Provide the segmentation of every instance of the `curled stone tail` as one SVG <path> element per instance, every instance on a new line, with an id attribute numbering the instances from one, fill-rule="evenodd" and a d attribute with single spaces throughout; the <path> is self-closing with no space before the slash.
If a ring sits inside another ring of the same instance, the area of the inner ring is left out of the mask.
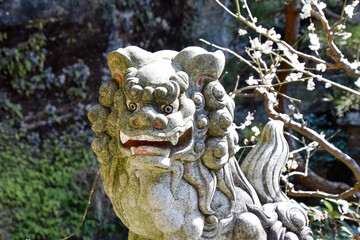
<path id="1" fill-rule="evenodd" d="M 270 121 L 265 127 L 259 141 L 249 154 L 247 156 L 241 166 L 241 168 L 246 177 L 255 189 L 262 203 L 271 203 L 279 201 L 283 201 L 288 199 L 281 190 L 279 184 L 279 180 L 282 168 L 287 160 L 289 150 L 288 145 L 283 135 L 283 122 L 279 121 Z"/>

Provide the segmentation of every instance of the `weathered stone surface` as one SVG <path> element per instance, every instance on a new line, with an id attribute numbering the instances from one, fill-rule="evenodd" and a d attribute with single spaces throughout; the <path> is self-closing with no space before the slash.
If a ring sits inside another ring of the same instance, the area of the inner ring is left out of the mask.
<path id="1" fill-rule="evenodd" d="M 312 234 L 308 226 L 307 216 L 300 206 L 292 202 L 281 192 L 278 181 L 280 170 L 287 159 L 287 146 L 282 134 L 282 122 L 271 122 L 266 127 L 259 143 L 245 160 L 243 173 L 233 156 L 238 149 L 237 144 L 238 138 L 233 121 L 234 113 L 234 102 L 226 93 L 218 79 L 224 67 L 225 58 L 222 52 L 210 53 L 199 47 L 189 47 L 179 52 L 165 50 L 152 53 L 133 46 L 119 49 L 109 54 L 108 61 L 113 80 L 100 87 L 100 104 L 90 109 L 88 115 L 96 134 L 92 146 L 100 162 L 105 191 L 111 200 L 116 214 L 130 230 L 129 239 L 290 239 L 312 239 Z"/>

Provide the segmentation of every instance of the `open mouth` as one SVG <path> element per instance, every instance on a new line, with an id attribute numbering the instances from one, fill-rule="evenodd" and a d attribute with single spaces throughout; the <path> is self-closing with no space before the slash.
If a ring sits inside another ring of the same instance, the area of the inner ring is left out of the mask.
<path id="1" fill-rule="evenodd" d="M 189 129 L 182 133 L 178 132 L 171 136 L 167 137 L 160 137 L 146 134 L 136 135 L 131 136 L 124 133 L 124 132 L 120 131 L 120 139 L 124 147 L 125 147 L 131 150 L 132 155 L 153 155 L 158 156 L 160 155 L 168 157 L 171 149 L 175 148 L 179 148 L 187 144 L 191 140 L 192 130 L 190 127 Z"/>

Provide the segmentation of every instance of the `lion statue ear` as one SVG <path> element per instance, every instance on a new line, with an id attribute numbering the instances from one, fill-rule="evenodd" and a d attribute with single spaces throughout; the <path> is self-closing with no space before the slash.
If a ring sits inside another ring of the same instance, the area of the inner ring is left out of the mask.
<path id="1" fill-rule="evenodd" d="M 225 65 L 225 57 L 222 51 L 217 51 L 213 53 L 207 51 L 199 47 L 189 47 L 184 49 L 175 56 L 174 61 L 175 66 L 181 70 L 187 72 L 194 80 L 200 77 L 205 75 L 210 76 L 216 79 L 220 77 Z"/>
<path id="2" fill-rule="evenodd" d="M 151 57 L 151 53 L 138 47 L 132 46 L 124 48 L 120 48 L 115 51 L 111 52 L 108 56 L 108 64 L 113 78 L 119 82 L 120 86 L 123 86 L 123 77 L 128 68 L 133 67 L 138 69 Z"/>
<path id="3" fill-rule="evenodd" d="M 132 64 L 130 57 L 126 54 L 125 49 L 121 48 L 120 48 L 115 51 L 111 52 L 108 56 L 108 63 L 111 74 L 113 79 L 117 80 L 121 87 L 122 85 L 123 87 L 123 77 L 126 71 Z"/>

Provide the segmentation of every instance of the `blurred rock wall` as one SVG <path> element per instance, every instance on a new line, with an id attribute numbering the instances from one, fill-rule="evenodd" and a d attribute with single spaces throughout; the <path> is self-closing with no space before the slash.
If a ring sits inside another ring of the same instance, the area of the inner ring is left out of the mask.
<path id="1" fill-rule="evenodd" d="M 204 38 L 220 45 L 227 45 L 233 38 L 232 30 L 223 26 L 227 22 L 232 22 L 229 17 L 214 1 L 198 0 L 176 0 L 172 1 L 164 0 L 155 1 L 145 0 L 85 0 L 0 0 L 0 55 L 0 103 L 11 102 L 23 116 L 21 126 L 31 130 L 54 124 L 59 124 L 63 121 L 67 122 L 76 119 L 86 119 L 86 108 L 87 104 L 96 102 L 98 95 L 98 88 L 102 82 L 108 80 L 110 76 L 106 62 L 106 57 L 108 53 L 120 47 L 131 45 L 136 45 L 150 51 L 165 49 L 179 50 L 190 45 L 199 45 L 214 50 L 200 43 L 198 38 Z M 12 108 L 1 107 L 0 114 L 5 112 Z M 59 118 L 54 121 L 54 114 Z M 70 112 L 82 113 L 76 115 Z M 43 124 L 36 124 L 35 120 Z"/>

